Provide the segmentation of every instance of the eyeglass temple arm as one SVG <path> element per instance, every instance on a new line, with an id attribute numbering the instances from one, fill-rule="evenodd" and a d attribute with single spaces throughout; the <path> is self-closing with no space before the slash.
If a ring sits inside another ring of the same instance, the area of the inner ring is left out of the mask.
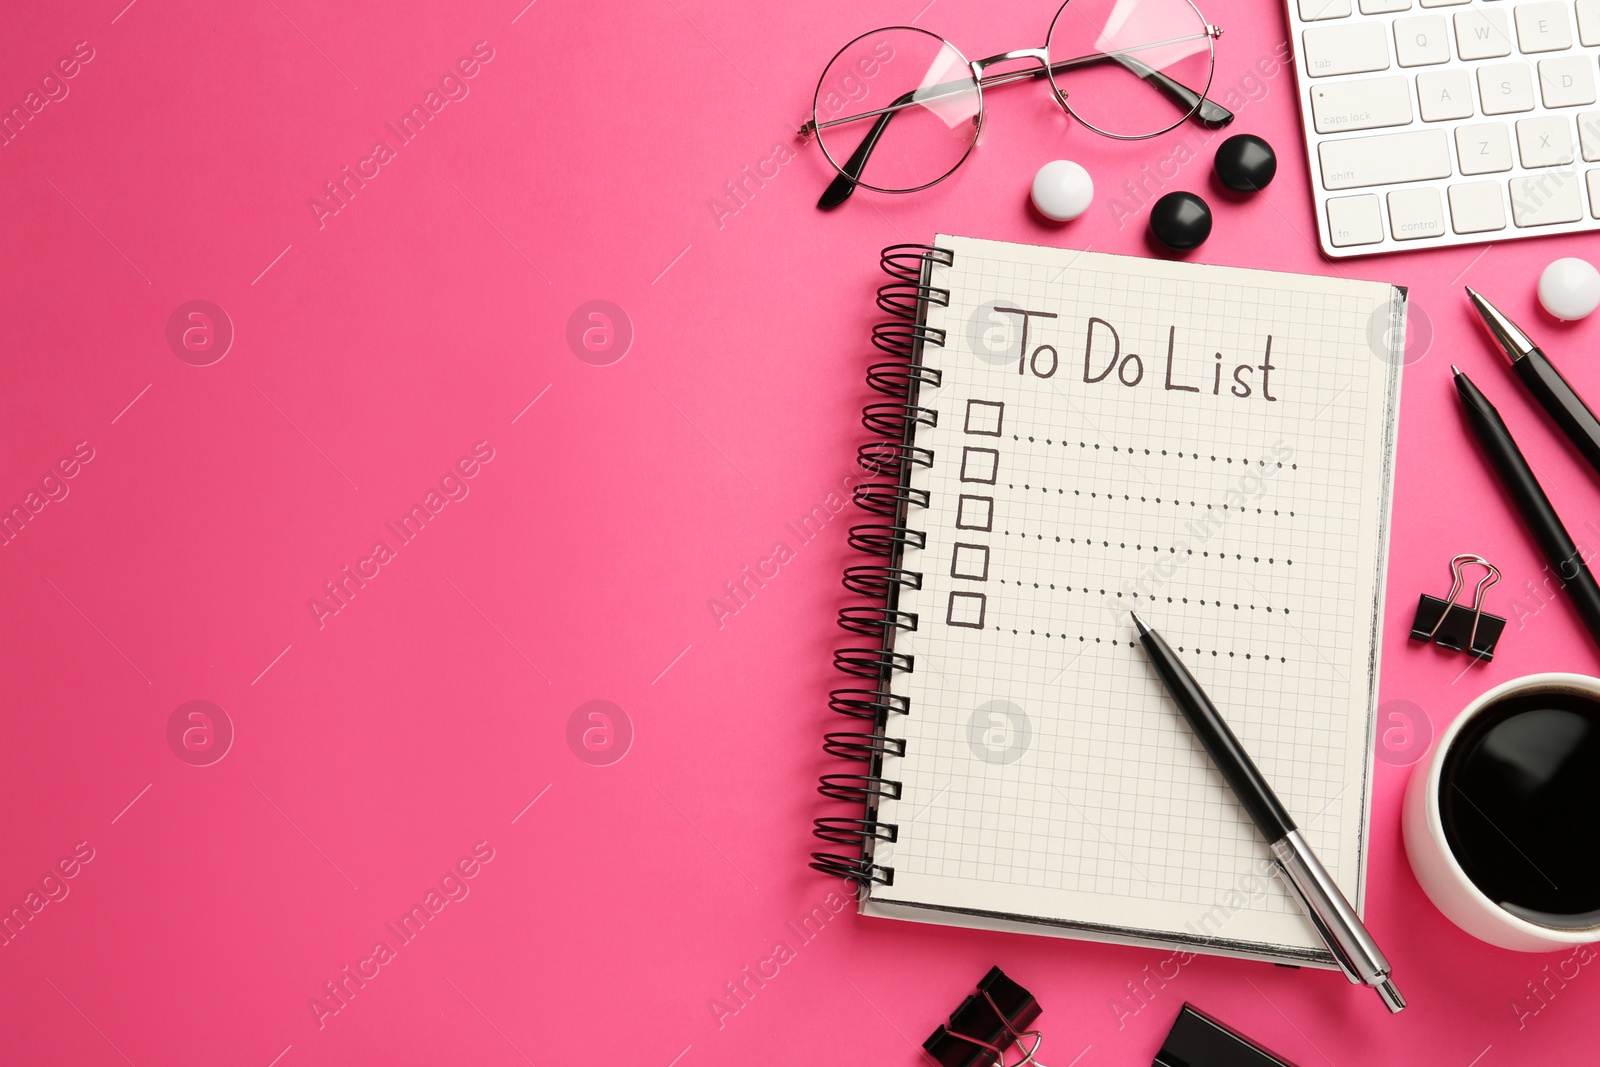
<path id="1" fill-rule="evenodd" d="M 840 205 L 852 195 L 858 180 L 870 156 L 892 117 L 902 108 L 912 102 L 914 93 L 908 92 L 895 100 L 889 109 L 884 110 L 875 120 L 860 144 L 819 199 L 817 207 L 824 210 L 829 210 Z"/>
<path id="2" fill-rule="evenodd" d="M 1231 111 L 1161 72 L 1126 54 L 1109 53 L 1076 58 L 1033 70 L 1008 72 L 981 78 L 978 84 L 984 88 L 1024 80 L 1033 80 L 1078 66 L 1110 61 L 1119 63 L 1143 79 L 1150 82 L 1171 99 L 1193 112 L 1193 116 L 1209 128 L 1220 128 L 1232 122 L 1235 116 Z M 913 91 L 901 95 L 880 113 L 856 150 L 818 200 L 818 209 L 828 210 L 842 204 L 853 192 L 866 163 L 893 115 L 913 102 L 918 92 Z"/>
<path id="3" fill-rule="evenodd" d="M 1208 128 L 1221 128 L 1232 122 L 1235 116 L 1231 111 L 1161 72 L 1147 66 L 1131 56 L 1114 54 L 1103 57 L 1094 57 L 1090 62 L 1099 62 L 1107 59 L 1116 61 L 1140 77 L 1155 84 L 1160 91 L 1183 106 L 1192 109 L 1195 118 Z"/>

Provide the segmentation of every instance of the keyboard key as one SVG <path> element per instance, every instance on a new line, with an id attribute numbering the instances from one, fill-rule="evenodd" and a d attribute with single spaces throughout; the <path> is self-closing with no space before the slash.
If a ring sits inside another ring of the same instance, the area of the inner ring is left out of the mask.
<path id="1" fill-rule="evenodd" d="M 1447 140 L 1443 130 L 1432 129 L 1411 132 L 1325 141 L 1317 145 L 1324 187 L 1331 191 L 1449 177 L 1452 172 Z"/>
<path id="2" fill-rule="evenodd" d="M 1474 114 L 1474 102 L 1470 76 L 1466 70 L 1457 68 L 1420 73 L 1416 78 L 1421 119 L 1429 122 L 1453 119 L 1471 118 Z"/>
<path id="3" fill-rule="evenodd" d="M 1380 20 L 1310 28 L 1303 32 L 1304 49 L 1307 69 L 1311 77 L 1318 77 L 1380 71 L 1389 68 L 1389 51 L 1383 24 Z"/>
<path id="4" fill-rule="evenodd" d="M 1304 120 L 1317 144 L 1316 167 L 1325 197 L 1325 249 L 1338 256 L 1397 248 L 1496 240 L 1580 226 L 1600 233 L 1600 82 L 1595 66 L 1600 47 L 1600 0 L 1293 0 L 1289 9 L 1300 18 L 1304 74 L 1311 79 Z"/>
<path id="5" fill-rule="evenodd" d="M 1532 227 L 1579 221 L 1584 215 L 1579 179 L 1575 171 L 1551 169 L 1535 177 L 1513 178 L 1509 183 L 1514 222 L 1519 227 Z"/>
<path id="6" fill-rule="evenodd" d="M 1525 53 L 1536 53 L 1566 49 L 1572 46 L 1571 24 L 1567 14 L 1567 4 L 1558 2 L 1539 2 L 1517 5 L 1515 13 L 1520 50 Z"/>
<path id="7" fill-rule="evenodd" d="M 1505 114 L 1531 110 L 1535 105 L 1529 64 L 1519 61 L 1510 63 L 1486 65 L 1478 68 L 1477 73 L 1483 113 L 1487 115 Z"/>
<path id="8" fill-rule="evenodd" d="M 1346 247 L 1377 243 L 1381 242 L 1384 236 L 1379 197 L 1372 194 L 1361 195 L 1331 199 L 1327 201 L 1330 241 L 1336 247 Z"/>
<path id="9" fill-rule="evenodd" d="M 1600 0 L 1577 0 L 1576 7 L 1579 37 L 1581 44 L 1587 47 L 1600 46 Z"/>
<path id="10" fill-rule="evenodd" d="M 1389 77 L 1313 85 L 1310 94 L 1315 128 L 1320 133 L 1360 130 L 1410 124 L 1412 120 L 1411 98 L 1406 78 L 1402 76 Z"/>
<path id="11" fill-rule="evenodd" d="M 1387 196 L 1392 232 L 1396 240 L 1406 241 L 1445 235 L 1445 223 L 1439 193 L 1432 186 L 1392 191 Z"/>
<path id="12" fill-rule="evenodd" d="M 1565 115 L 1556 115 L 1524 119 L 1517 121 L 1517 137 L 1522 167 L 1529 168 L 1564 165 L 1574 162 L 1574 157 L 1570 123 Z"/>
<path id="13" fill-rule="evenodd" d="M 1298 7 L 1301 19 L 1306 22 L 1346 17 L 1352 13 L 1351 0 L 1298 0 Z"/>
<path id="14" fill-rule="evenodd" d="M 1542 60 L 1537 64 L 1543 105 L 1548 108 L 1593 104 L 1596 100 L 1594 61 L 1587 56 L 1577 55 Z"/>
<path id="15" fill-rule="evenodd" d="M 1583 158 L 1587 161 L 1600 161 L 1600 111 L 1589 111 L 1578 114 L 1578 127 Z"/>
<path id="16" fill-rule="evenodd" d="M 1504 57 L 1511 54 L 1513 49 L 1506 12 L 1502 9 L 1458 11 L 1454 16 L 1458 55 L 1464 60 L 1475 60 Z"/>
<path id="17" fill-rule="evenodd" d="M 1442 15 L 1428 15 L 1394 20 L 1394 32 L 1398 62 L 1401 67 L 1413 67 L 1447 62 L 1450 58 L 1447 25 Z M 1382 26 L 1380 21 L 1361 24 L 1367 26 Z"/>
<path id="18" fill-rule="evenodd" d="M 1511 170 L 1513 163 L 1508 128 L 1503 122 L 1456 127 L 1455 134 L 1460 170 L 1463 175 L 1472 175 L 1501 172 Z"/>
<path id="19" fill-rule="evenodd" d="M 1506 223 L 1502 187 L 1497 180 L 1449 186 L 1448 192 L 1453 230 L 1459 235 L 1504 230 Z"/>

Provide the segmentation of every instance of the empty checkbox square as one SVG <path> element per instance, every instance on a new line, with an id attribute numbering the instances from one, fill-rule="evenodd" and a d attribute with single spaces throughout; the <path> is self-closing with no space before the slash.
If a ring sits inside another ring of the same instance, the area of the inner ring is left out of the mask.
<path id="1" fill-rule="evenodd" d="M 991 484 L 996 484 L 999 454 L 998 450 L 990 448 L 969 446 L 963 448 L 960 476 L 961 482 Z"/>
<path id="2" fill-rule="evenodd" d="M 961 494 L 958 499 L 958 508 L 955 527 L 967 530 L 988 531 L 992 530 L 993 512 L 993 497 Z"/>
<path id="3" fill-rule="evenodd" d="M 952 577 L 982 581 L 986 581 L 989 561 L 989 546 L 961 543 L 957 543 L 954 547 L 950 573 Z"/>
<path id="4" fill-rule="evenodd" d="M 968 399 L 966 409 L 964 432 L 971 435 L 999 437 L 1002 431 L 1004 403 Z"/>
<path id="5" fill-rule="evenodd" d="M 986 595 L 982 593 L 952 592 L 949 597 L 946 625 L 957 627 L 982 628 L 984 621 L 986 606 Z"/>

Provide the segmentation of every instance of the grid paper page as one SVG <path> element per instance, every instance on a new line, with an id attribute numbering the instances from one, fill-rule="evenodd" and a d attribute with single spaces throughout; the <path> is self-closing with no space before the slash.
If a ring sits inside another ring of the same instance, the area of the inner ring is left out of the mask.
<path id="1" fill-rule="evenodd" d="M 937 427 L 919 429 L 916 444 L 933 449 L 936 463 L 911 479 L 932 498 L 907 524 L 927 531 L 926 549 L 907 551 L 904 566 L 925 576 L 898 604 L 920 620 L 894 647 L 915 656 L 915 670 L 894 682 L 912 709 L 887 727 L 906 742 L 906 756 L 886 760 L 884 777 L 902 782 L 902 798 L 883 802 L 879 819 L 900 828 L 897 843 L 879 843 L 874 860 L 894 871 L 893 885 L 874 887 L 866 911 L 982 926 L 1033 919 L 1070 936 L 1184 942 L 1220 952 L 1329 964 L 1331 959 L 1266 862 L 1268 851 L 1138 649 L 1128 609 L 1135 609 L 1177 649 L 1238 734 L 1342 889 L 1360 907 L 1378 647 L 1400 360 L 1389 345 L 1404 298 L 1393 286 L 940 237 L 954 265 L 934 268 L 932 285 L 950 290 L 949 307 L 930 307 L 927 325 L 947 330 L 946 344 L 923 355 L 944 377 L 918 401 L 938 411 Z"/>

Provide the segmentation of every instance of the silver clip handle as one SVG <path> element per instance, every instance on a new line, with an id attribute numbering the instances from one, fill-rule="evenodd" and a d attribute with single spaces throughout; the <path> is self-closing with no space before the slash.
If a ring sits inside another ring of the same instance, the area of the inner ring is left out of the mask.
<path id="1" fill-rule="evenodd" d="M 1278 873 L 1350 982 L 1375 987 L 1392 1013 L 1405 1007 L 1405 1002 L 1388 978 L 1391 968 L 1386 958 L 1336 884 L 1304 840 L 1298 829 L 1270 845 Z"/>

